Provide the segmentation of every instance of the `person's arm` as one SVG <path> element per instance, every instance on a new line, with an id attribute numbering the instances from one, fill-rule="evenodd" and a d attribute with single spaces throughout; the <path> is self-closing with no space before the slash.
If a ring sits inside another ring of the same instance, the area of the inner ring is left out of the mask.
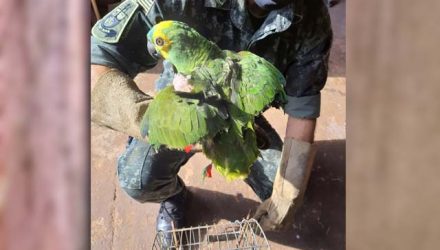
<path id="1" fill-rule="evenodd" d="M 147 139 L 142 136 L 141 131 L 145 124 L 144 115 L 152 98 L 141 91 L 130 77 L 117 69 L 112 69 L 105 66 L 91 65 L 91 81 L 92 85 L 91 98 L 91 121 L 97 124 L 104 126 L 140 139 Z"/>
<path id="2" fill-rule="evenodd" d="M 321 26 L 326 23 L 324 19 L 315 29 L 304 33 L 304 37 L 298 37 L 298 42 L 304 45 L 298 47 L 302 49 L 296 53 L 296 57 L 292 62 L 287 70 L 286 85 L 285 89 L 288 97 L 288 102 L 284 108 L 285 112 L 289 115 L 286 128 L 286 133 L 280 164 L 275 177 L 272 195 L 258 207 L 255 217 L 265 230 L 275 230 L 284 229 L 292 225 L 295 212 L 302 203 L 302 199 L 307 185 L 314 157 L 315 149 L 313 144 L 316 120 L 320 113 L 320 91 L 326 82 L 328 66 L 328 59 L 331 42 L 331 29 Z"/>
<path id="3" fill-rule="evenodd" d="M 280 165 L 277 171 L 273 187 L 273 191 L 271 197 L 263 202 L 258 208 L 254 217 L 259 221 L 264 230 L 274 230 L 285 229 L 293 219 L 295 211 L 299 206 L 307 184 L 310 171 L 314 156 L 313 142 L 316 122 L 316 118 L 296 118 L 289 115 L 286 128 L 286 135 L 284 141 L 282 156 L 280 160 Z"/>
<path id="4" fill-rule="evenodd" d="M 142 139 L 141 130 L 143 118 L 145 112 L 152 98 L 141 91 L 137 86 L 133 80 L 134 76 L 141 71 L 154 67 L 157 61 L 148 54 L 146 35 L 149 28 L 152 24 L 141 9 L 141 8 L 129 1 L 121 3 L 120 8 L 125 8 L 126 14 L 112 29 L 112 33 L 103 28 L 107 18 L 111 18 L 119 13 L 117 8 L 102 19 L 98 21 L 92 29 L 91 44 L 91 119 L 93 123 L 104 126 L 137 138 Z"/>
<path id="5" fill-rule="evenodd" d="M 144 114 L 152 98 L 141 91 L 128 73 L 135 74 L 140 67 L 134 60 L 132 61 L 129 53 L 124 53 L 126 46 L 122 40 L 120 43 L 112 44 L 104 43 L 93 37 L 91 37 L 91 121 L 96 124 L 107 127 L 139 139 L 145 139 L 141 134 L 141 125 Z M 130 37 L 124 38 L 130 40 Z"/>
<path id="6" fill-rule="evenodd" d="M 286 138 L 292 138 L 298 140 L 307 142 L 312 143 L 314 142 L 314 137 L 316 122 L 316 118 L 296 118 L 292 116 L 289 116 L 288 118 L 286 130 Z"/>

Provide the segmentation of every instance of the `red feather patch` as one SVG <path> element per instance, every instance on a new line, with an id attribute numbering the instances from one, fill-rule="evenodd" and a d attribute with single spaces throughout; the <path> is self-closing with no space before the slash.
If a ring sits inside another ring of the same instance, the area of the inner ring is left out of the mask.
<path id="1" fill-rule="evenodd" d="M 212 164 L 209 164 L 206 169 L 206 177 L 211 178 L 212 176 Z"/>
<path id="2" fill-rule="evenodd" d="M 212 164 L 210 164 L 206 167 L 205 167 L 202 174 L 203 180 L 207 177 L 210 178 L 212 177 Z"/>
<path id="3" fill-rule="evenodd" d="M 187 145 L 184 149 L 184 150 L 186 153 L 190 153 L 193 148 L 193 145 Z"/>

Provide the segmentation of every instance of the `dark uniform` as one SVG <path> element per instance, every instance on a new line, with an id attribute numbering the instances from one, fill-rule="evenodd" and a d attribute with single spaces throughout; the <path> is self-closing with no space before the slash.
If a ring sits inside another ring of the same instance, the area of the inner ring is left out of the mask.
<path id="1" fill-rule="evenodd" d="M 162 20 L 177 20 L 187 23 L 208 39 L 216 43 L 220 48 L 235 51 L 247 50 L 265 58 L 276 66 L 286 77 L 287 82 L 285 89 L 289 99 L 283 111 L 293 117 L 302 118 L 318 118 L 320 110 L 320 91 L 323 87 L 327 77 L 329 52 L 331 45 L 332 35 L 329 14 L 324 0 L 297 0 L 281 9 L 271 11 L 264 19 L 256 19 L 249 14 L 245 5 L 245 0 L 165 0 L 161 1 L 137 0 L 126 0 L 114 10 L 108 14 L 93 27 L 91 41 L 91 63 L 119 69 L 132 77 L 141 72 L 155 66 L 157 61 L 148 54 L 146 34 L 153 25 Z M 146 143 L 131 138 L 126 151 L 119 159 L 118 170 L 120 184 L 129 195 L 141 202 L 160 202 L 179 192 L 183 186 L 182 181 L 177 176 L 179 169 L 192 155 L 179 151 L 163 148 L 156 150 Z M 261 156 L 254 165 L 246 181 L 262 200 L 271 196 L 273 182 L 280 158 L 282 147 L 282 142 L 278 135 L 262 117 L 256 120 L 267 132 L 271 141 L 269 149 L 261 150 Z"/>

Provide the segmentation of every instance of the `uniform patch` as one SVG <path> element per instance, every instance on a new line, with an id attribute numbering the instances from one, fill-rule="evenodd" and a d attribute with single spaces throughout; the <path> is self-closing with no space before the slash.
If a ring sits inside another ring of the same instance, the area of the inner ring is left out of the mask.
<path id="1" fill-rule="evenodd" d="M 92 35 L 100 40 L 104 42 L 111 43 L 117 43 L 119 40 L 122 34 L 136 10 L 138 9 L 139 5 L 136 1 L 126 0 L 109 13 L 96 23 L 92 29 Z"/>

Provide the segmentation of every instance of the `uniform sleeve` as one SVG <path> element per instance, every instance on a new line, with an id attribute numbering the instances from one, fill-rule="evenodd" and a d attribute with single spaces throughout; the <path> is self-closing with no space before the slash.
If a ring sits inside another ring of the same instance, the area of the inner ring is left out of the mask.
<path id="1" fill-rule="evenodd" d="M 302 29 L 300 29 L 301 34 L 298 34 L 298 44 L 294 59 L 289 65 L 286 75 L 286 85 L 285 89 L 288 97 L 288 102 L 285 106 L 285 112 L 293 117 L 300 118 L 316 118 L 320 116 L 321 96 L 320 92 L 324 86 L 327 79 L 329 55 L 332 41 L 332 33 L 330 25 L 330 19 L 327 17 L 312 25 L 308 24 Z"/>
<path id="2" fill-rule="evenodd" d="M 100 39 L 92 35 L 91 38 L 91 64 L 102 65 L 117 69 L 133 77 L 141 71 L 154 67 L 158 62 L 150 56 L 147 49 L 147 40 L 146 35 L 151 25 L 142 11 L 138 10 L 124 29 L 121 38 L 115 43 L 104 42 Z"/>

